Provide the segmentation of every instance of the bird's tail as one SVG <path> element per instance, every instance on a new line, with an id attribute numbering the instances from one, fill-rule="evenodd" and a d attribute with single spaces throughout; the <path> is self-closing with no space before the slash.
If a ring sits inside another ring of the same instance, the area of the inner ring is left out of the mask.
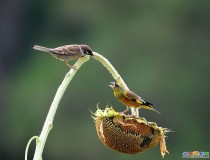
<path id="1" fill-rule="evenodd" d="M 49 48 L 37 45 L 34 45 L 33 49 L 40 51 L 47 52 L 51 52 L 51 48 Z"/>
<path id="2" fill-rule="evenodd" d="M 155 106 L 153 104 L 146 101 L 145 102 L 144 100 L 143 105 L 153 108 Z"/>
<path id="3" fill-rule="evenodd" d="M 159 114 L 161 113 L 152 107 L 154 107 L 154 105 L 153 104 L 146 101 L 144 101 L 143 104 L 143 108 L 155 111 L 156 112 Z"/>

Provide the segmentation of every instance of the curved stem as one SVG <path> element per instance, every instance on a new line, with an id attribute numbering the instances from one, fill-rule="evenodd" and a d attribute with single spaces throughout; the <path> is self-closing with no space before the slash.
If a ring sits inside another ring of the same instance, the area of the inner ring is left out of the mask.
<path id="1" fill-rule="evenodd" d="M 93 55 L 94 59 L 95 59 L 102 63 L 111 74 L 113 77 L 124 89 L 129 90 L 129 89 L 125 83 L 124 81 L 116 70 L 108 60 L 104 57 L 98 53 L 97 52 L 93 52 L 94 56 Z M 138 109 L 131 107 L 131 111 L 132 115 L 136 115 L 134 116 L 139 117 L 139 114 Z"/>
<path id="2" fill-rule="evenodd" d="M 39 141 L 39 137 L 37 136 L 33 136 L 28 142 L 26 147 L 25 154 L 25 160 L 27 160 L 28 152 L 29 147 L 32 141 L 35 139 L 38 141 Z"/>
<path id="3" fill-rule="evenodd" d="M 26 149 L 26 153 L 28 152 L 28 148 L 32 140 L 36 138 L 36 146 L 35 153 L 33 159 L 34 160 L 42 160 L 42 155 L 45 144 L 49 133 L 53 126 L 53 120 L 59 103 L 68 85 L 78 70 L 85 62 L 89 60 L 89 56 L 86 56 L 81 58 L 75 63 L 74 67 L 75 65 L 77 69 L 71 69 L 66 75 L 64 79 L 58 89 L 52 103 L 50 108 L 46 119 L 44 124 L 43 128 L 39 137 L 35 136 L 30 139 L 27 145 Z M 111 74 L 116 81 L 125 89 L 128 89 L 127 85 L 125 83 L 121 77 L 115 69 L 107 59 L 99 54 L 95 52 L 93 52 L 94 56 L 93 57 L 104 65 Z M 134 109 L 136 108 L 131 108 L 132 115 L 133 114 L 135 114 L 138 118 L 138 112 Z"/>
<path id="4" fill-rule="evenodd" d="M 81 58 L 75 63 L 74 67 L 75 65 L 77 69 L 71 69 L 66 75 L 64 79 L 58 89 L 55 96 L 53 101 L 52 103 L 46 119 L 38 141 L 37 140 L 35 152 L 33 160 L 40 160 L 42 159 L 42 155 L 45 144 L 47 138 L 49 133 L 53 126 L 53 120 L 59 103 L 68 85 L 78 70 L 85 62 L 89 60 L 89 56 L 86 56 Z"/>

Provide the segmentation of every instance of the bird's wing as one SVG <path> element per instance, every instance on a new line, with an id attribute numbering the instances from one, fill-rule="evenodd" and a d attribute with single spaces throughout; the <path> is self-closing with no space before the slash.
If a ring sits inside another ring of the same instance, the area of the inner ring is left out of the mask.
<path id="1" fill-rule="evenodd" d="M 67 46 L 66 45 L 63 49 L 64 52 L 62 52 L 66 55 L 71 56 L 78 54 L 74 52 L 73 49 Z"/>
<path id="2" fill-rule="evenodd" d="M 130 100 L 138 102 L 139 104 L 143 104 L 144 100 L 142 99 L 140 99 L 142 98 L 138 96 L 138 95 L 131 91 L 124 91 L 124 96 Z"/>
<path id="3" fill-rule="evenodd" d="M 51 48 L 51 52 L 54 52 L 52 53 L 57 54 L 69 56 L 73 56 L 77 54 L 77 53 L 74 52 L 74 51 L 76 47 L 77 46 L 71 45 L 65 45 L 63 46 L 52 49 Z"/>

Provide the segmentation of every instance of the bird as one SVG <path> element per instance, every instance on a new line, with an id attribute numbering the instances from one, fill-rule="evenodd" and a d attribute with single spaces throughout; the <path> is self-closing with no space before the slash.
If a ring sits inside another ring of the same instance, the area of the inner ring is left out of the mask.
<path id="1" fill-rule="evenodd" d="M 127 109 L 124 111 L 122 112 L 124 113 L 128 111 L 129 109 L 128 107 L 132 107 L 138 109 L 142 108 L 155 111 L 158 113 L 160 113 L 152 107 L 154 107 L 155 106 L 151 103 L 146 101 L 140 97 L 140 96 L 133 92 L 129 90 L 124 89 L 116 82 L 110 82 L 110 84 L 109 86 L 113 89 L 114 93 L 114 96 L 121 102 L 126 106 L 127 106 Z"/>
<path id="2" fill-rule="evenodd" d="M 46 52 L 53 56 L 53 57 L 62 61 L 68 66 L 75 69 L 75 66 L 71 66 L 68 62 L 72 60 L 76 60 L 83 56 L 88 55 L 93 56 L 92 50 L 88 45 L 80 44 L 82 45 L 75 44 L 71 44 L 73 45 L 65 45 L 55 48 L 49 48 L 37 45 L 34 45 L 33 49 L 40 51 Z"/>

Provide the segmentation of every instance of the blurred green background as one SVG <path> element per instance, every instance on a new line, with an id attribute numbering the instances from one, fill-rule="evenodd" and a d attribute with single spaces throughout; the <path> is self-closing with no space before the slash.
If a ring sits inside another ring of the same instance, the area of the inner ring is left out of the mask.
<path id="1" fill-rule="evenodd" d="M 147 110 L 140 110 L 140 116 L 144 117 L 149 121 L 154 121 L 160 126 L 170 128 L 176 132 L 168 133 L 167 144 L 170 154 L 166 155 L 165 159 L 172 160 L 182 159 L 182 152 L 187 151 L 210 151 L 210 142 L 208 138 L 210 134 L 209 119 L 210 108 L 209 104 L 210 74 L 210 1 L 206 0 L 201 1 L 197 0 L 158 1 L 98 0 L 87 1 L 81 0 L 62 0 L 58 1 L 42 0 L 1 0 L 0 5 L 0 77 L 0 124 L 1 128 L 0 145 L 0 159 L 4 160 L 23 159 L 26 145 L 29 139 L 34 135 L 39 135 L 55 93 L 68 70 L 64 63 L 38 51 L 31 49 L 36 44 L 51 47 L 55 47 L 67 44 L 88 44 L 94 50 L 109 59 L 125 81 L 128 87 L 156 106 L 157 111 L 161 111 L 160 115 Z M 102 144 L 96 134 L 95 127 L 90 111 L 95 111 L 97 102 L 102 109 L 108 104 L 113 105 L 117 111 L 122 111 L 126 108 L 114 98 L 112 90 L 108 86 L 109 82 L 113 80 L 111 76 L 101 64 L 91 59 L 79 71 L 73 79 L 60 103 L 54 122 L 54 128 L 50 133 L 44 150 L 43 159 L 57 160 L 62 159 L 82 159 L 103 160 L 112 159 L 119 160 L 150 159 L 157 160 L 161 159 L 159 146 L 136 155 L 127 155 L 113 151 Z M 29 160 L 33 157 L 35 142 L 30 147 Z"/>

